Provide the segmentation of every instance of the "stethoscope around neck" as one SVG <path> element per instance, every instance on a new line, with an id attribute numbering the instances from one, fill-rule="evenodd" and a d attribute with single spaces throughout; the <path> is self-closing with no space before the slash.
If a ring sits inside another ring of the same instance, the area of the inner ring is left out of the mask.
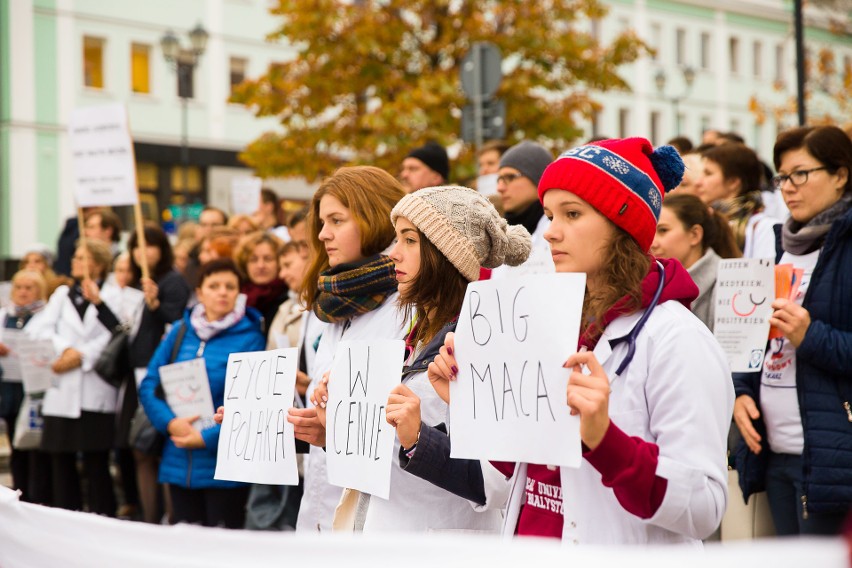
<path id="1" fill-rule="evenodd" d="M 660 280 L 656 291 L 651 303 L 640 318 L 636 324 L 628 334 L 610 341 L 611 348 L 626 341 L 628 346 L 626 355 L 619 365 L 616 370 L 616 375 L 622 375 L 634 358 L 636 350 L 636 340 L 654 310 L 660 301 L 665 284 L 665 269 L 662 263 L 658 260 L 655 261 L 658 269 Z"/>

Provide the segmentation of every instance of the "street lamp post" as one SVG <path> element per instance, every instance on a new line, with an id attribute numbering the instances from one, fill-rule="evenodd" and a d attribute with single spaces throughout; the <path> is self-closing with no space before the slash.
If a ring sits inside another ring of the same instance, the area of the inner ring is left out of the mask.
<path id="1" fill-rule="evenodd" d="M 664 69 L 659 69 L 655 75 L 654 79 L 657 90 L 660 97 L 666 100 L 672 105 L 674 113 L 675 136 L 681 135 L 680 128 L 681 130 L 679 111 L 679 103 L 687 97 L 691 91 L 695 77 L 695 72 L 693 68 L 689 66 L 685 66 L 681 68 L 685 86 L 682 94 L 674 97 L 665 97 L 664 92 L 667 78 Z"/>
<path id="2" fill-rule="evenodd" d="M 160 42 L 164 58 L 176 72 L 178 83 L 178 95 L 181 99 L 182 115 L 181 148 L 183 206 L 183 217 L 185 218 L 188 210 L 189 200 L 189 182 L 188 178 L 189 160 L 188 121 L 188 100 L 194 96 L 192 79 L 194 70 L 205 50 L 208 38 L 208 34 L 199 22 L 189 33 L 190 45 L 189 50 L 183 50 L 177 36 L 170 29 L 165 33 Z"/>

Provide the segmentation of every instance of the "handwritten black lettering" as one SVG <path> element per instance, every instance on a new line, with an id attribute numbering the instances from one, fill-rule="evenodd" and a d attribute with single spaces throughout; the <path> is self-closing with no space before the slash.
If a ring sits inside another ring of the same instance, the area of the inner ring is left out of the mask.
<path id="1" fill-rule="evenodd" d="M 254 376 L 254 372 L 259 362 L 255 361 L 249 360 L 248 364 L 249 366 L 249 378 L 246 387 L 245 393 L 243 398 L 247 399 L 251 384 L 252 377 Z"/>
<path id="2" fill-rule="evenodd" d="M 237 396 L 231 396 L 237 383 L 237 378 L 242 364 L 242 360 L 234 359 L 234 368 L 235 366 L 234 374 L 232 377 L 231 387 L 228 392 L 226 399 L 229 400 L 236 400 L 240 398 Z"/>
<path id="3" fill-rule="evenodd" d="M 481 298 L 478 292 L 472 290 L 469 299 L 470 322 L 473 339 L 476 344 L 482 346 L 486 345 L 490 339 L 492 334 L 492 328 L 487 318 L 479 312 L 481 305 Z M 487 325 L 487 337 L 484 332 L 478 336 L 476 322 L 479 317 L 482 321 L 481 324 Z"/>
<path id="4" fill-rule="evenodd" d="M 268 392 L 270 385 L 270 374 L 269 363 L 268 359 L 263 359 L 258 363 L 257 368 L 257 372 L 255 376 L 255 400 L 261 400 L 263 394 L 258 391 L 262 374 L 262 369 L 266 363 L 267 371 L 264 376 L 266 380 L 266 392 Z"/>
<path id="5" fill-rule="evenodd" d="M 348 349 L 349 363 L 349 393 L 350 397 L 353 396 L 356 384 L 360 381 L 364 396 L 367 396 L 368 388 L 370 360 L 370 348 L 367 346 L 366 366 L 362 373 L 361 369 L 358 369 L 353 381 L 352 374 L 352 350 Z"/>
<path id="6" fill-rule="evenodd" d="M 495 420 L 497 419 L 496 400 L 494 396 L 493 379 L 491 375 L 491 370 L 490 365 L 486 366 L 484 373 L 480 374 L 471 363 L 471 374 L 482 383 L 485 383 L 486 376 L 488 378 L 491 390 L 495 416 Z M 473 397 L 473 418 L 476 419 L 476 380 L 472 380 Z"/>
<path id="7" fill-rule="evenodd" d="M 335 409 L 333 423 L 332 441 L 334 450 L 338 455 L 342 453 L 341 450 L 337 449 L 338 447 L 336 435 L 337 431 L 337 418 L 339 413 L 340 407 L 343 403 L 342 399 L 338 403 Z"/>
<path id="8" fill-rule="evenodd" d="M 283 355 L 278 355 L 276 359 L 276 364 L 273 384 L 272 391 L 272 396 L 282 396 L 284 393 L 277 391 L 277 380 L 279 375 L 283 375 L 285 373 L 279 369 L 283 360 L 286 362 L 287 357 Z"/>
<path id="9" fill-rule="evenodd" d="M 518 305 L 518 299 L 521 293 L 525 289 L 522 287 L 517 290 L 513 300 L 512 311 L 512 320 L 514 337 L 518 342 L 522 342 L 526 340 L 529 329 L 528 319 L 530 314 L 527 314 L 516 316 Z M 519 336 L 519 330 L 518 328 L 521 321 L 523 322 L 523 334 Z"/>
<path id="10" fill-rule="evenodd" d="M 538 366 L 536 399 L 536 421 L 540 420 L 539 419 L 540 400 L 544 399 L 548 410 L 551 416 L 551 420 L 555 421 L 555 417 L 553 413 L 548 394 L 543 372 L 542 364 L 539 361 Z"/>
<path id="11" fill-rule="evenodd" d="M 503 367 L 503 382 L 502 413 L 501 418 L 505 419 L 506 396 L 508 392 L 511 396 L 512 402 L 516 418 L 518 415 L 518 410 L 516 401 L 508 368 L 508 364 L 504 362 Z M 523 378 L 523 374 L 527 363 L 525 361 L 521 371 L 521 381 Z"/>

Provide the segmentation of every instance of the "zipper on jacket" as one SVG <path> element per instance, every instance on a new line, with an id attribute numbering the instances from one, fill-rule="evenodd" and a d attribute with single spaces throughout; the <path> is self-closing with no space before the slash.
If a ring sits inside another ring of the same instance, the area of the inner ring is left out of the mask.
<path id="1" fill-rule="evenodd" d="M 186 487 L 187 489 L 191 488 L 191 481 L 192 459 L 192 450 L 187 449 L 188 455 L 188 461 L 186 481 Z"/>
<path id="2" fill-rule="evenodd" d="M 802 518 L 806 521 L 809 517 L 807 506 L 807 498 L 806 494 L 801 496 L 802 508 Z"/>
<path id="3" fill-rule="evenodd" d="M 201 341 L 199 345 L 198 349 L 196 353 L 196 358 L 201 358 L 203 355 L 206 346 L 206 342 L 205 341 Z"/>
<path id="4" fill-rule="evenodd" d="M 844 401 L 843 404 L 844 409 L 845 409 L 847 414 L 847 418 L 849 422 L 852 422 L 852 406 L 849 401 Z"/>

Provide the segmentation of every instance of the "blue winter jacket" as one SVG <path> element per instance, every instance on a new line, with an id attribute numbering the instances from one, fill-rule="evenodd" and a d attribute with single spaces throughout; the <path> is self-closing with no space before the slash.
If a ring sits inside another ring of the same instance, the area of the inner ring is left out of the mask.
<path id="1" fill-rule="evenodd" d="M 804 434 L 802 502 L 808 512 L 845 512 L 852 503 L 852 410 L 849 405 L 852 401 L 852 209 L 833 224 L 827 236 L 803 302 L 811 317 L 811 323 L 801 344 L 796 352 L 796 383 Z M 737 466 L 740 476 L 740 484 L 745 498 L 765 488 L 765 463 L 769 452 L 763 424 L 757 425 L 765 446 L 757 456 L 741 444 L 737 452 Z M 736 396 L 747 394 L 759 404 L 761 373 L 734 374 Z"/>
<path id="2" fill-rule="evenodd" d="M 187 488 L 223 488 L 241 486 L 236 482 L 214 480 L 218 443 L 221 426 L 215 425 L 202 431 L 206 448 L 191 450 L 177 448 L 169 438 L 167 431 L 169 422 L 176 416 L 165 401 L 156 394 L 160 385 L 159 367 L 169 364 L 179 326 L 187 326 L 175 362 L 191 360 L 200 355 L 204 358 L 215 409 L 223 404 L 226 370 L 228 357 L 231 352 L 247 352 L 264 350 L 266 342 L 262 329 L 260 312 L 248 307 L 245 316 L 234 325 L 216 335 L 203 345 L 190 322 L 190 310 L 186 311 L 183 319 L 176 323 L 157 348 L 149 364 L 146 376 L 139 388 L 139 398 L 151 422 L 156 429 L 167 436 L 159 471 L 159 481 Z"/>

